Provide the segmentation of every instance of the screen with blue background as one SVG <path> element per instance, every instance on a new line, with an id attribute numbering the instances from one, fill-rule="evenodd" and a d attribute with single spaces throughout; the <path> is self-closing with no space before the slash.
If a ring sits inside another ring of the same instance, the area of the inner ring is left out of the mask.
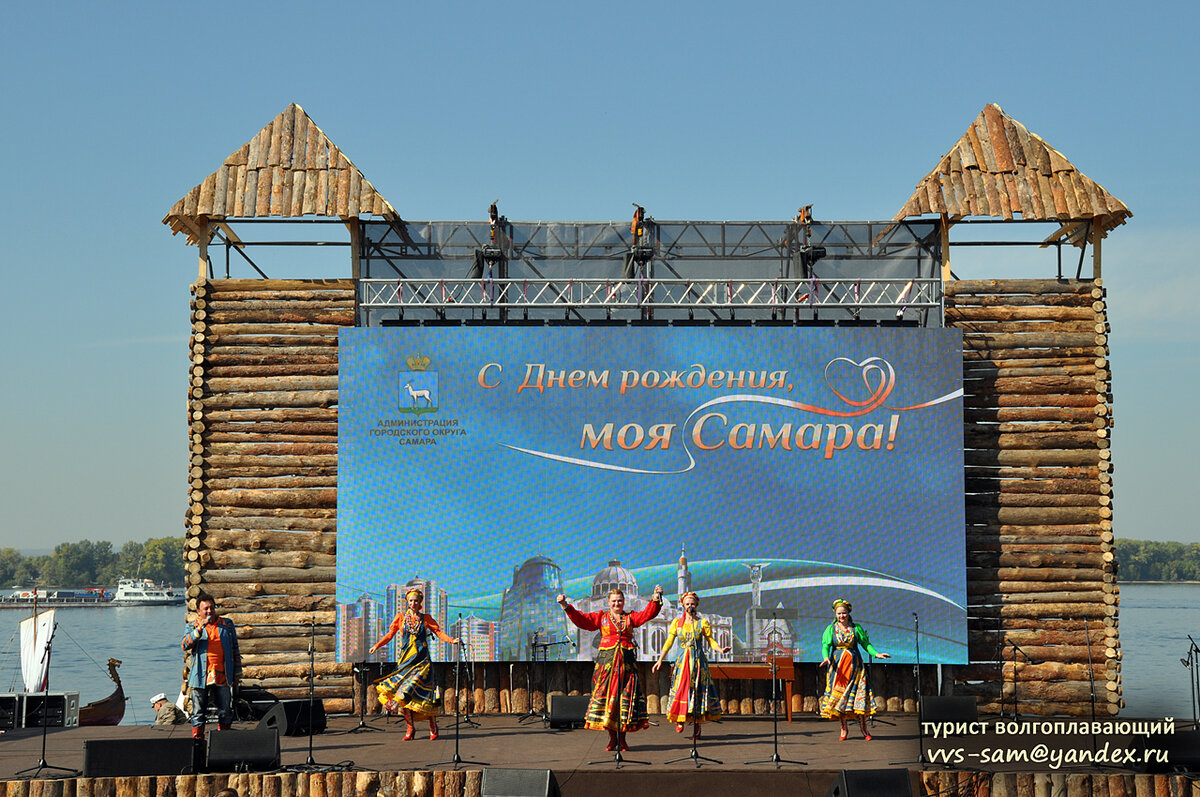
<path id="1" fill-rule="evenodd" d="M 491 639 L 470 655 L 478 659 L 528 659 L 529 647 L 512 642 L 515 634 L 571 641 L 546 653 L 551 658 L 589 658 L 586 642 L 562 621 L 551 593 L 561 589 L 580 609 L 599 609 L 593 599 L 607 582 L 636 583 L 630 603 L 637 609 L 660 583 L 670 603 L 684 584 L 702 597 L 701 611 L 721 622 L 738 658 L 755 659 L 769 642 L 803 661 L 821 660 L 820 640 L 835 598 L 850 599 L 875 648 L 912 662 L 919 642 L 922 663 L 967 663 L 960 334 L 956 330 L 904 328 L 447 326 L 343 329 L 339 341 L 338 658 L 358 659 L 400 607 L 404 584 L 419 583 L 443 622 Z"/>

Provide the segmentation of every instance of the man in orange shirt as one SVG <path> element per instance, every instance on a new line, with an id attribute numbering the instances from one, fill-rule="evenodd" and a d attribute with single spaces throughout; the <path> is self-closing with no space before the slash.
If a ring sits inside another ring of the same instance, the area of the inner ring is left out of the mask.
<path id="1" fill-rule="evenodd" d="M 241 679 L 242 671 L 236 631 L 232 622 L 217 615 L 215 601 L 212 596 L 202 592 L 196 599 L 196 620 L 182 639 L 182 648 L 190 654 L 188 685 L 192 704 L 191 722 L 193 739 L 203 739 L 207 708 L 211 703 L 217 709 L 219 731 L 230 729 L 233 720 L 232 701 L 232 687 Z"/>

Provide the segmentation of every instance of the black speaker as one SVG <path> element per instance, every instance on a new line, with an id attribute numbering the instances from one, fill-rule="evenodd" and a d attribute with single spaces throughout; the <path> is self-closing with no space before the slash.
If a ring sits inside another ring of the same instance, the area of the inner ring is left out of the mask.
<path id="1" fill-rule="evenodd" d="M 976 699 L 971 696 L 923 696 L 920 705 L 920 722 L 974 722 L 978 720 L 978 709 Z"/>
<path id="2" fill-rule="evenodd" d="M 277 729 L 280 735 L 297 736 L 308 736 L 311 727 L 312 733 L 317 734 L 324 732 L 327 727 L 327 720 L 322 701 L 313 701 L 310 708 L 309 700 L 282 700 L 273 706 L 263 715 L 256 727 L 260 729 L 267 728 Z"/>
<path id="3" fill-rule="evenodd" d="M 1134 745 L 1142 749 L 1143 771 L 1152 774 L 1191 773 L 1200 772 L 1200 730 L 1178 730 L 1173 733 L 1140 738 Z"/>
<path id="4" fill-rule="evenodd" d="M 591 696 L 586 695 L 572 696 L 553 694 L 549 696 L 548 719 L 551 728 L 575 728 L 583 726 Z"/>
<path id="5" fill-rule="evenodd" d="M 195 746 L 191 737 L 111 739 L 93 739 L 84 741 L 83 777 L 124 777 L 193 774 L 196 770 L 193 753 Z"/>
<path id="6" fill-rule="evenodd" d="M 878 769 L 876 770 L 841 770 L 830 787 L 827 797 L 913 797 L 908 771 L 900 769 Z"/>
<path id="7" fill-rule="evenodd" d="M 0 732 L 19 728 L 22 717 L 22 699 L 23 695 L 15 693 L 0 694 Z"/>
<path id="8" fill-rule="evenodd" d="M 278 732 L 274 728 L 256 729 L 249 730 L 233 730 L 217 731 L 210 734 L 206 767 L 209 772 L 268 771 L 276 769 L 280 766 L 280 749 Z"/>
<path id="9" fill-rule="evenodd" d="M 24 696 L 24 728 L 41 728 L 44 722 L 47 727 L 78 727 L 79 705 L 79 692 L 51 692 L 47 693 L 29 693 Z"/>
<path id="10" fill-rule="evenodd" d="M 531 769 L 509 769 L 488 767 L 483 769 L 481 789 L 481 797 L 560 797 L 561 793 L 556 780 L 551 770 Z"/>

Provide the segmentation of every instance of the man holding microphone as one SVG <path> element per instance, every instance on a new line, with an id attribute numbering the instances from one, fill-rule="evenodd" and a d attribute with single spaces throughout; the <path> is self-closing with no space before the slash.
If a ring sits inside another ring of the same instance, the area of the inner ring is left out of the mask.
<path id="1" fill-rule="evenodd" d="M 242 669 L 235 627 L 230 620 L 217 616 L 214 597 L 201 591 L 196 603 L 196 619 L 182 639 L 182 648 L 190 654 L 188 685 L 192 704 L 191 721 L 193 739 L 203 739 L 208 705 L 215 705 L 218 717 L 218 730 L 230 729 L 233 720 L 232 699 L 232 687 L 241 679 Z"/>

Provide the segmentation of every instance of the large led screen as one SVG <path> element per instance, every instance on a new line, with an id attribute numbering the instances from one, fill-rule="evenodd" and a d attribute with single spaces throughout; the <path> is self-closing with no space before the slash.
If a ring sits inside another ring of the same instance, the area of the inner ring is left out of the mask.
<path id="1" fill-rule="evenodd" d="M 804 661 L 821 660 L 820 640 L 835 598 L 849 599 L 876 648 L 908 662 L 951 663 L 967 662 L 960 334 L 955 330 L 902 328 L 435 326 L 345 329 L 339 340 L 338 657 L 360 662 L 403 604 L 403 591 L 414 583 L 426 593 L 425 611 L 465 644 L 461 654 L 473 661 L 592 658 L 598 639 L 572 626 L 554 600 L 560 592 L 582 611 L 601 611 L 613 586 L 624 590 L 630 608 L 643 607 L 657 584 L 668 596 L 663 612 L 638 630 L 641 659 L 656 658 L 682 591 L 695 591 L 730 660 L 761 660 L 773 651 Z M 435 641 L 434 660 L 460 655 Z M 370 659 L 393 660 L 395 640 Z"/>

